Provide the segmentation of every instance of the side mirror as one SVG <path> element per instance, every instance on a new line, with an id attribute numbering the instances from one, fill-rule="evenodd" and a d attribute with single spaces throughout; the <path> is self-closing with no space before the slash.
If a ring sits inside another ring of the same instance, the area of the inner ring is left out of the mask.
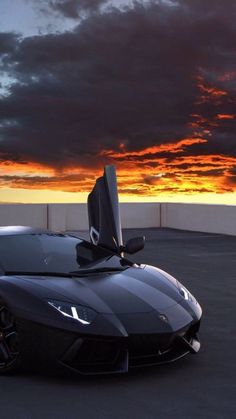
<path id="1" fill-rule="evenodd" d="M 131 254 L 133 254 L 143 249 L 145 244 L 145 238 L 143 235 L 142 237 L 138 237 L 129 239 L 124 247 L 123 251 L 126 253 Z"/>

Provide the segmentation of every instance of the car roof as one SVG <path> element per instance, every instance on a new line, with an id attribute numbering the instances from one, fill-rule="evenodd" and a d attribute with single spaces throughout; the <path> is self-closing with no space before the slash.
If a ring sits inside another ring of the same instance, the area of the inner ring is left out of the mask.
<path id="1" fill-rule="evenodd" d="M 0 227 L 0 236 L 16 235 L 35 234 L 39 234 L 48 233 L 51 231 L 44 229 L 46 230 L 42 229 L 28 226 L 2 226 L 4 227 Z"/>

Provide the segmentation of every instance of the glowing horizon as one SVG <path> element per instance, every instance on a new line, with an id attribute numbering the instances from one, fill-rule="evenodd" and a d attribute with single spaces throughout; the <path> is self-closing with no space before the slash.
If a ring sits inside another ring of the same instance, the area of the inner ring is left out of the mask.
<path id="1" fill-rule="evenodd" d="M 86 203 L 87 201 L 88 192 L 81 193 L 72 192 L 74 193 L 46 190 L 20 190 L 12 188 L 9 189 L 5 188 L 1 190 L 1 199 L 0 204 L 36 204 L 59 203 Z M 157 196 L 146 196 L 144 197 L 127 195 L 119 193 L 119 202 L 148 202 L 172 202 L 204 204 L 213 204 L 236 205 L 236 193 L 232 193 L 219 194 L 209 193 L 192 195 L 192 196 L 181 194 L 176 194 L 172 196 L 167 195 Z"/>

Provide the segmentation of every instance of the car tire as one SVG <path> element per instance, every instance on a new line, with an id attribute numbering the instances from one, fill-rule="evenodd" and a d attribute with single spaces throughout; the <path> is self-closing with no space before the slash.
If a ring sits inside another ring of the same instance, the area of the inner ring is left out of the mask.
<path id="1" fill-rule="evenodd" d="M 11 311 L 7 305 L 0 296 L 0 374 L 7 374 L 16 372 L 19 369 L 20 363 L 19 334 L 16 320 Z"/>

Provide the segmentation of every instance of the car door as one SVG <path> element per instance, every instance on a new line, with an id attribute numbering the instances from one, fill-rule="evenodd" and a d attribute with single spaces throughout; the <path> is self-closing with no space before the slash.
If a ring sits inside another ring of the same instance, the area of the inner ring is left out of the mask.
<path id="1" fill-rule="evenodd" d="M 105 166 L 103 175 L 97 179 L 94 187 L 88 197 L 88 209 L 89 227 L 90 239 L 94 244 L 106 247 L 120 254 L 123 244 L 121 226 L 118 196 L 117 185 L 117 181 L 115 167 L 110 165 L 111 166 Z"/>

